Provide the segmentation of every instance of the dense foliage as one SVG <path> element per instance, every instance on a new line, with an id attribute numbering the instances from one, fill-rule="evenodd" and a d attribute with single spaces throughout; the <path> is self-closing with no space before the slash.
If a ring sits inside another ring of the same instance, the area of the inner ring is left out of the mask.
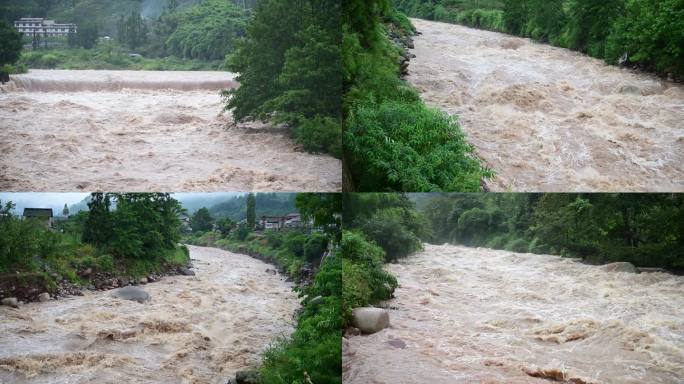
<path id="1" fill-rule="evenodd" d="M 412 33 L 413 28 L 406 18 L 392 9 L 389 1 L 366 1 L 356 0 L 344 2 L 342 27 L 344 114 L 345 190 L 352 191 L 476 191 L 481 189 L 480 180 L 491 175 L 472 155 L 472 147 L 466 143 L 456 119 L 425 106 L 415 91 L 399 78 L 400 72 L 399 57 L 403 49 L 391 43 L 388 37 L 389 32 L 402 37 Z"/>
<path id="2" fill-rule="evenodd" d="M 11 272 L 18 276 L 41 276 L 49 289 L 54 289 L 59 279 L 67 279 L 76 284 L 89 284 L 76 272 L 85 268 L 126 276 L 142 277 L 152 272 L 159 272 L 170 266 L 186 265 L 189 258 L 187 248 L 176 245 L 179 238 L 176 213 L 176 203 L 163 194 L 123 194 L 117 195 L 93 194 L 90 201 L 90 210 L 77 213 L 64 220 L 56 221 L 51 229 L 44 221 L 33 219 L 24 220 L 12 215 L 12 203 L 6 203 L 0 210 L 0 273 Z"/>
<path id="3" fill-rule="evenodd" d="M 230 1 L 220 0 L 206 0 L 196 6 L 163 15 L 159 21 L 165 25 L 157 26 L 157 30 L 168 29 L 172 31 L 165 42 L 168 52 L 180 57 L 209 60 L 224 59 L 227 54 L 233 51 L 236 39 L 244 34 L 248 16 L 247 12 Z"/>
<path id="4" fill-rule="evenodd" d="M 298 211 L 295 201 L 299 195 L 292 193 L 256 193 L 254 199 L 255 219 L 259 219 L 263 216 L 282 216 Z M 211 215 L 216 218 L 221 218 L 226 217 L 238 222 L 247 219 L 248 216 L 247 211 L 249 195 L 241 195 L 227 199 L 227 200 L 213 205 L 208 208 Z"/>
<path id="5" fill-rule="evenodd" d="M 339 24 L 340 2 L 335 0 L 316 1 L 274 0 L 263 0 L 258 3 L 252 20 L 247 27 L 247 36 L 238 45 L 238 49 L 228 62 L 229 69 L 239 74 L 240 87 L 225 93 L 228 100 L 227 108 L 232 109 L 235 117 L 240 120 L 251 119 L 271 120 L 277 123 L 285 123 L 293 127 L 293 136 L 306 150 L 314 152 L 327 152 L 339 157 L 341 153 L 340 136 L 340 101 L 341 93 L 340 28 Z"/>
<path id="6" fill-rule="evenodd" d="M 629 261 L 638 266 L 684 268 L 684 200 L 681 195 L 640 194 L 522 194 L 471 195 L 466 194 L 431 197 L 422 210 L 434 229 L 433 242 L 449 241 L 474 246 L 483 246 L 514 251 L 580 257 L 592 262 Z"/>
<path id="7" fill-rule="evenodd" d="M 54 19 L 61 23 L 77 23 L 77 32 L 65 37 L 51 37 L 49 43 L 38 36 L 33 39 L 34 48 L 57 57 L 63 56 L 60 61 L 67 62 L 57 67 L 68 69 L 148 69 L 152 70 L 171 69 L 221 69 L 226 56 L 234 50 L 236 39 L 244 35 L 246 25 L 255 0 L 245 1 L 246 7 L 238 6 L 232 1 L 216 0 L 187 0 L 183 1 L 165 0 L 146 2 L 139 0 L 122 0 L 114 2 L 102 0 L 30 0 L 23 2 L 9 2 L 0 4 L 3 19 L 11 23 L 21 17 L 42 17 Z M 117 50 L 125 51 L 121 55 L 102 57 L 101 50 L 95 49 L 104 44 L 111 46 L 114 42 Z M 47 60 L 27 59 L 31 65 L 38 64 L 38 68 L 51 68 Z M 144 56 L 127 57 L 131 50 Z M 71 58 L 74 54 L 86 55 L 78 60 Z M 29 44 L 32 38 L 26 37 Z M 79 46 L 83 51 L 75 50 Z"/>
<path id="8" fill-rule="evenodd" d="M 612 64 L 633 64 L 651 70 L 680 77 L 684 74 L 684 8 L 682 0 L 504 0 L 500 1 L 460 0 L 395 0 L 396 7 L 412 16 L 460 24 L 519 35 L 586 53 L 594 57 L 601 58 Z"/>
<path id="9" fill-rule="evenodd" d="M 22 47 L 22 38 L 20 33 L 15 28 L 4 21 L 0 19 L 0 67 L 6 64 L 12 64 L 16 63 L 20 55 Z"/>
<path id="10" fill-rule="evenodd" d="M 345 324 L 349 321 L 352 309 L 376 303 L 390 298 L 397 285 L 396 278 L 383 269 L 384 263 L 408 256 L 422 249 L 422 238 L 431 236 L 426 231 L 427 223 L 417 212 L 413 203 L 403 194 L 364 193 L 366 194 L 346 194 L 344 204 L 344 231 L 341 243 L 343 259 L 343 293 L 342 308 Z"/>
<path id="11" fill-rule="evenodd" d="M 83 240 L 96 246 L 104 251 L 117 257 L 138 259 L 159 260 L 168 252 L 174 250 L 180 238 L 180 221 L 178 217 L 181 211 L 180 203 L 165 193 L 121 193 L 111 194 L 93 193 L 89 208 L 89 214 L 83 230 Z M 116 209 L 110 210 L 111 202 L 116 202 Z"/>

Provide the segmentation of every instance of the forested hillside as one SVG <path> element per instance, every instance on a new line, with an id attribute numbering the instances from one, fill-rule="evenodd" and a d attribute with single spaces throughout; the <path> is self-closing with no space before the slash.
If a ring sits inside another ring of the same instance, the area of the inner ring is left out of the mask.
<path id="1" fill-rule="evenodd" d="M 101 0 L 37 1 L 5 1 L 0 7 L 3 19 L 11 23 L 22 17 L 42 17 L 52 19 L 59 23 L 75 23 L 79 28 L 74 35 L 61 39 L 53 39 L 44 47 L 34 41 L 34 50 L 25 53 L 19 62 L 33 68 L 100 69 L 217 69 L 223 66 L 226 56 L 234 51 L 237 39 L 244 37 L 246 25 L 256 1 L 192 0 L 124 0 L 115 2 Z M 129 57 L 128 53 L 143 55 Z"/>
<path id="2" fill-rule="evenodd" d="M 514 251 L 580 257 L 590 262 L 601 263 L 617 261 L 628 261 L 638 266 L 684 268 L 684 201 L 681 195 L 663 194 L 502 194 L 484 195 L 464 194 L 429 197 L 430 201 L 423 207 L 423 213 L 433 228 L 432 242 L 441 243 L 446 242 Z"/>
<path id="3" fill-rule="evenodd" d="M 413 28 L 405 16 L 395 10 L 389 0 L 370 1 L 352 0 L 344 2 L 342 24 L 344 115 L 345 175 L 345 189 L 351 191 L 480 191 L 482 179 L 492 175 L 472 154 L 472 147 L 467 143 L 456 119 L 424 104 L 415 90 L 400 78 L 402 62 L 406 62 L 408 54 L 406 46 L 395 42 L 409 43 Z"/>
<path id="4" fill-rule="evenodd" d="M 681 77 L 684 72 L 684 4 L 678 0 L 550 0 L 393 0 L 397 7 L 408 15 L 425 19 L 455 23 L 528 37 L 562 47 L 576 50 L 607 61 L 612 64 L 631 64 L 666 75 Z"/>

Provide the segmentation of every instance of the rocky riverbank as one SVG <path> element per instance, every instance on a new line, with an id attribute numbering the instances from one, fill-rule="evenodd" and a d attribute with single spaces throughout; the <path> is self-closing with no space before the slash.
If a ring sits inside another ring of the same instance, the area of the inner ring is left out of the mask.
<path id="1" fill-rule="evenodd" d="M 181 275 L 194 275 L 192 263 L 183 266 L 179 266 L 167 264 L 162 267 L 163 272 L 151 273 L 141 277 L 134 277 L 127 274 L 119 274 L 112 272 L 106 272 L 94 271 L 92 267 L 77 271 L 78 283 L 56 273 L 18 272 L 11 274 L 0 275 L 0 304 L 17 307 L 29 302 L 40 302 L 72 296 L 82 296 L 84 290 L 97 291 L 109 290 L 131 285 L 135 286 L 156 282 L 166 276 Z"/>

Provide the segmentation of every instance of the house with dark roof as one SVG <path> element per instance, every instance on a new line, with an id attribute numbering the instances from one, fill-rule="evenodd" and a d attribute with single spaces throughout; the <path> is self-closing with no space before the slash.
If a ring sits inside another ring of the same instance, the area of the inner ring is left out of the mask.
<path id="1" fill-rule="evenodd" d="M 24 220 L 34 220 L 39 222 L 47 228 L 53 228 L 53 210 L 49 208 L 25 208 L 22 216 Z"/>

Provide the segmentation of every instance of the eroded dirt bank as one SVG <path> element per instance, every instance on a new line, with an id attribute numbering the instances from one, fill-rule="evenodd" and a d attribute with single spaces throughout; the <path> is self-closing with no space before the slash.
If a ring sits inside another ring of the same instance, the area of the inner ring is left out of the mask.
<path id="1" fill-rule="evenodd" d="M 293 313 L 298 306 L 298 300 L 285 276 L 266 273 L 269 265 L 247 256 L 216 249 L 190 246 L 190 254 L 196 269 L 196 277 L 174 276 L 141 287 L 151 295 L 151 301 L 145 304 L 112 298 L 113 291 L 87 292 L 83 296 L 42 303 L 31 303 L 16 309 L 0 305 L 0 382 L 30 383 L 224 383 L 235 371 L 254 366 L 260 361 L 260 353 L 277 337 L 289 335 L 294 326 Z"/>
<path id="2" fill-rule="evenodd" d="M 397 276 L 401 286 L 390 301 L 390 328 L 369 336 L 352 336 L 344 347 L 344 383 L 490 383 L 512 384 L 533 383 L 671 384 L 682 383 L 684 377 L 684 277 L 660 273 L 640 273 L 607 272 L 600 266 L 591 266 L 554 256 L 522 254 L 478 248 L 427 245 L 425 251 L 387 268 Z"/>
<path id="3" fill-rule="evenodd" d="M 7 92 L 0 94 L 0 189 L 12 191 L 45 191 L 54 192 L 79 190 L 136 191 L 214 191 L 237 190 L 272 191 L 339 191 L 341 187 L 341 162 L 329 156 L 309 154 L 297 148 L 285 130 L 257 124 L 234 124 L 230 112 L 223 112 L 219 89 L 237 86 L 233 74 L 221 72 L 78 71 L 32 70 L 29 74 L 14 76 L 13 84 L 4 86 Z"/>
<path id="4" fill-rule="evenodd" d="M 411 60 L 408 79 L 419 91 L 426 102 L 450 114 L 459 114 L 463 128 L 479 156 L 499 175 L 489 182 L 491 189 L 501 191 L 684 191 L 684 87 L 646 74 L 636 74 L 571 51 L 497 33 L 472 29 L 466 27 L 414 19 L 414 23 L 422 35 L 416 36 L 414 53 L 417 57 Z"/>

